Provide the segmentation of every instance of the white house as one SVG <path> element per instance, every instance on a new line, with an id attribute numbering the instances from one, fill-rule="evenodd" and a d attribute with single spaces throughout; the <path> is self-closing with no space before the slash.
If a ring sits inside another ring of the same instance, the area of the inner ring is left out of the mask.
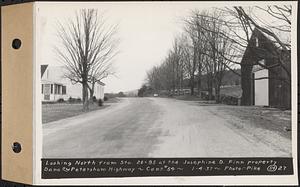
<path id="1" fill-rule="evenodd" d="M 74 84 L 68 79 L 64 77 L 65 71 L 66 71 L 63 66 L 57 66 L 41 65 L 41 87 L 42 101 L 56 101 L 60 99 L 68 100 L 71 97 L 76 99 L 78 98 L 82 99 L 82 86 L 80 83 Z M 104 88 L 105 84 L 101 82 L 99 82 L 95 84 L 94 95 L 97 99 L 103 99 L 104 97 Z"/>

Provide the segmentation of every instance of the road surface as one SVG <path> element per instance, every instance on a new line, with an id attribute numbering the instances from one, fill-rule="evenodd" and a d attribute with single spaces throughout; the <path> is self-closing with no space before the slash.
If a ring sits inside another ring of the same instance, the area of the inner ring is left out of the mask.
<path id="1" fill-rule="evenodd" d="M 45 124 L 43 124 L 43 158 L 84 158 L 151 157 L 265 157 L 275 157 L 291 156 L 291 140 L 272 131 L 265 130 L 246 124 L 235 117 L 224 113 L 216 112 L 214 106 L 202 106 L 192 101 L 186 101 L 164 98 L 123 98 L 120 102 L 101 110 L 91 112 L 77 116 Z"/>

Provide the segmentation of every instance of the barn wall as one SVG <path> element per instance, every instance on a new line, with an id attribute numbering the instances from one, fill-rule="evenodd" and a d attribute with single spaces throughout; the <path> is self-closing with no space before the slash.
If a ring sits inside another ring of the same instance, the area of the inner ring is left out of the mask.
<path id="1" fill-rule="evenodd" d="M 250 57 L 252 55 L 247 55 L 245 59 L 244 58 L 241 64 L 241 82 L 242 92 L 241 105 L 245 105 L 246 106 L 250 105 L 254 105 L 254 77 L 252 71 L 254 62 L 253 61 L 255 60 Z M 246 52 L 250 54 L 252 54 L 252 51 L 248 50 Z"/>
<path id="2" fill-rule="evenodd" d="M 282 68 L 283 67 L 278 66 L 276 67 L 271 69 L 270 74 L 269 72 L 270 77 L 269 82 L 270 82 L 269 87 L 269 97 L 270 105 L 271 107 L 284 108 L 290 108 L 291 106 L 291 85 L 286 82 L 289 79 L 288 76 Z M 277 61 L 273 59 L 269 59 L 268 61 L 270 61 L 267 63 L 277 63 Z"/>
<path id="3" fill-rule="evenodd" d="M 252 80 L 250 79 L 252 75 L 252 67 L 247 66 L 243 65 L 241 65 L 241 74 L 242 74 L 241 78 L 242 96 L 241 101 L 241 105 L 251 105 L 253 104 L 252 99 Z"/>

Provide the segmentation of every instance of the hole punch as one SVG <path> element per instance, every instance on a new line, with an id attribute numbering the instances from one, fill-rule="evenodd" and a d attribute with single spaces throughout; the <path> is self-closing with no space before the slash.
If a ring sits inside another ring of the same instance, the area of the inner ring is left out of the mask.
<path id="1" fill-rule="evenodd" d="M 22 43 L 20 39 L 14 39 L 12 42 L 12 47 L 15 49 L 19 49 L 20 48 Z"/>
<path id="2" fill-rule="evenodd" d="M 20 153 L 22 148 L 21 149 L 21 144 L 17 142 L 14 142 L 12 146 L 12 150 L 16 153 Z"/>

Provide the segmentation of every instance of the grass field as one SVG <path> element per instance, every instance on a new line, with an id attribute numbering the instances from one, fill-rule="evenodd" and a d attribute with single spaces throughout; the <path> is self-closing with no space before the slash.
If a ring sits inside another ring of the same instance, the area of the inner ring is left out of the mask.
<path id="1" fill-rule="evenodd" d="M 82 109 L 82 104 L 80 103 L 73 104 L 65 103 L 58 103 L 54 104 L 43 104 L 42 107 L 42 124 L 70 117 L 82 114 L 84 112 Z M 97 103 L 92 103 L 94 104 L 89 104 L 89 110 L 88 112 L 105 108 L 106 107 L 110 105 L 98 106 Z"/>
<path id="2" fill-rule="evenodd" d="M 42 124 L 63 119 L 70 117 L 79 115 L 85 113 L 82 109 L 82 103 L 70 103 L 65 102 L 65 103 L 44 104 L 42 104 Z M 103 106 L 98 106 L 98 103 L 90 103 L 89 106 L 89 111 L 85 111 L 88 112 L 103 109 L 111 105 L 109 104 L 111 103 L 115 103 L 119 102 L 119 98 L 109 98 L 108 100 L 104 102 Z"/>
<path id="3" fill-rule="evenodd" d="M 227 86 L 221 87 L 220 91 L 220 95 L 221 94 L 234 97 L 239 98 L 242 96 L 242 92 L 241 85 L 234 85 L 232 86 Z"/>

